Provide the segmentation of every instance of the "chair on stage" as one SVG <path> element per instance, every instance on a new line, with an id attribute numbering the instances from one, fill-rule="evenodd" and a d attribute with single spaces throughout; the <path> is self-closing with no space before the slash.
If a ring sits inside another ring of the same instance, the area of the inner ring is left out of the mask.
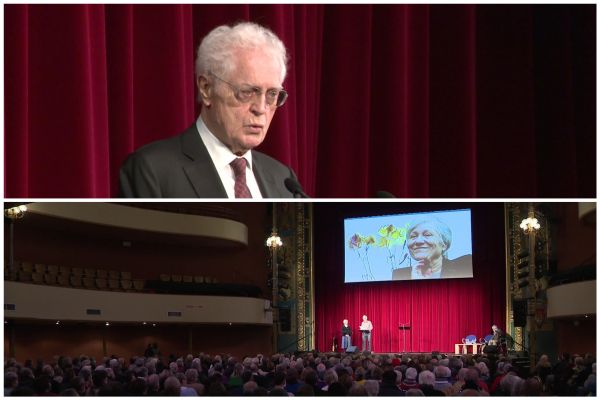
<path id="1" fill-rule="evenodd" d="M 486 335 L 483 339 L 480 339 L 480 342 L 483 343 L 488 344 L 493 337 L 493 335 L 491 334 Z"/>
<path id="2" fill-rule="evenodd" d="M 473 334 L 469 334 L 464 338 L 462 339 L 462 343 L 455 344 L 455 354 L 468 354 L 468 347 L 472 345 L 472 353 L 476 355 L 479 351 L 479 345 L 477 341 L 477 336 Z"/>
<path id="3" fill-rule="evenodd" d="M 463 339 L 463 343 L 467 344 L 467 345 L 476 343 L 477 342 L 477 338 L 476 335 L 472 334 L 470 334 Z"/>

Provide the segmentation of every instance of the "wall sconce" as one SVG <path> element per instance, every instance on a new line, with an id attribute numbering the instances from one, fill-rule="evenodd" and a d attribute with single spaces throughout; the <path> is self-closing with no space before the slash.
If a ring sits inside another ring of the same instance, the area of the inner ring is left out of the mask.
<path id="1" fill-rule="evenodd" d="M 275 230 L 274 228 L 270 236 L 266 241 L 266 246 L 270 247 L 271 249 L 275 249 L 282 246 L 283 244 L 281 239 L 277 234 L 276 228 Z"/>
<path id="2" fill-rule="evenodd" d="M 527 218 L 522 220 L 520 227 L 522 229 L 527 233 L 531 233 L 536 231 L 540 229 L 541 227 L 538 221 L 535 217 L 529 217 Z"/>
<path id="3" fill-rule="evenodd" d="M 18 206 L 12 207 L 4 210 L 4 216 L 13 220 L 23 218 L 28 208 L 24 205 L 20 205 Z"/>

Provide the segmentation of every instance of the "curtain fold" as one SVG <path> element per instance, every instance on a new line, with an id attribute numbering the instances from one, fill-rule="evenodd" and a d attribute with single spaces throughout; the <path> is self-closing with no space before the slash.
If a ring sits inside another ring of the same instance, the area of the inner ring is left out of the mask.
<path id="1" fill-rule="evenodd" d="M 5 197 L 116 197 L 119 166 L 130 152 L 151 141 L 173 136 L 192 124 L 198 114 L 194 76 L 195 52 L 201 38 L 218 25 L 248 19 L 268 26 L 282 38 L 291 55 L 285 86 L 291 94 L 287 104 L 278 110 L 265 141 L 258 149 L 293 167 L 308 194 L 314 197 L 372 197 L 381 190 L 405 197 L 596 197 L 595 69 L 595 5 L 315 5 L 9 5 L 5 7 Z"/>

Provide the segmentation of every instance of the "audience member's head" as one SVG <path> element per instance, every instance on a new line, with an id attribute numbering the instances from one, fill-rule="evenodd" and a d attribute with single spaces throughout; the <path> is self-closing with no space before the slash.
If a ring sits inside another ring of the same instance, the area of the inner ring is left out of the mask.
<path id="1" fill-rule="evenodd" d="M 382 384 L 391 385 L 395 385 L 396 383 L 397 376 L 394 370 L 386 370 L 382 375 Z"/>
<path id="2" fill-rule="evenodd" d="M 518 396 L 540 396 L 543 390 L 543 386 L 541 381 L 538 376 L 532 377 L 522 382 L 521 382 L 520 386 L 518 390 Z"/>
<path id="3" fill-rule="evenodd" d="M 296 393 L 296 396 L 315 396 L 314 386 L 307 384 L 302 384 L 298 389 Z"/>
<path id="4" fill-rule="evenodd" d="M 429 385 L 433 386 L 435 383 L 435 376 L 431 371 L 427 370 L 421 372 L 418 376 L 418 383 L 421 385 Z"/>
<path id="5" fill-rule="evenodd" d="M 378 396 L 379 390 L 379 382 L 375 380 L 369 380 L 365 381 L 364 386 L 368 396 Z"/>
<path id="6" fill-rule="evenodd" d="M 411 367 L 407 369 L 405 375 L 405 383 L 416 383 L 416 381 L 418 374 L 416 369 Z"/>
<path id="7" fill-rule="evenodd" d="M 214 382 L 209 385 L 209 386 L 207 394 L 209 396 L 225 396 L 227 393 L 225 386 L 220 382 Z"/>
<path id="8" fill-rule="evenodd" d="M 434 373 L 435 377 L 438 381 L 442 379 L 447 380 L 451 377 L 451 373 L 450 369 L 446 366 L 438 365 L 438 366 L 434 368 Z"/>
<path id="9" fill-rule="evenodd" d="M 179 380 L 175 377 L 173 376 L 169 376 L 164 382 L 164 389 L 163 394 L 166 396 L 180 396 L 181 388 L 181 384 Z"/>
<path id="10" fill-rule="evenodd" d="M 250 380 L 250 381 L 245 382 L 242 387 L 243 395 L 247 396 L 252 395 L 253 395 L 254 392 L 258 387 L 257 383 L 254 381 Z"/>
<path id="11" fill-rule="evenodd" d="M 516 396 L 520 388 L 520 385 L 523 380 L 519 377 L 513 373 L 508 373 L 500 382 L 500 387 L 504 395 L 509 396 Z"/>
<path id="12" fill-rule="evenodd" d="M 281 387 L 277 386 L 278 387 L 274 387 L 269 393 L 269 396 L 285 396 L 287 397 L 289 395 L 287 391 Z"/>
<path id="13" fill-rule="evenodd" d="M 5 389 L 13 389 L 17 387 L 19 382 L 18 379 L 18 375 L 14 372 L 10 371 L 12 372 L 6 372 L 4 378 L 4 385 Z"/>

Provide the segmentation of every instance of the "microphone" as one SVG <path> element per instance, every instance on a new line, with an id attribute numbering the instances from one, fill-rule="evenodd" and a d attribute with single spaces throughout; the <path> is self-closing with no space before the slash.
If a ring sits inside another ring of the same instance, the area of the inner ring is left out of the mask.
<path id="1" fill-rule="evenodd" d="M 385 191 L 378 191 L 375 193 L 375 197 L 378 198 L 397 198 L 392 193 Z"/>
<path id="2" fill-rule="evenodd" d="M 298 181 L 292 178 L 286 178 L 284 182 L 285 185 L 288 190 L 293 194 L 294 198 L 309 198 L 309 196 L 305 193 L 304 193 L 300 184 Z"/>

